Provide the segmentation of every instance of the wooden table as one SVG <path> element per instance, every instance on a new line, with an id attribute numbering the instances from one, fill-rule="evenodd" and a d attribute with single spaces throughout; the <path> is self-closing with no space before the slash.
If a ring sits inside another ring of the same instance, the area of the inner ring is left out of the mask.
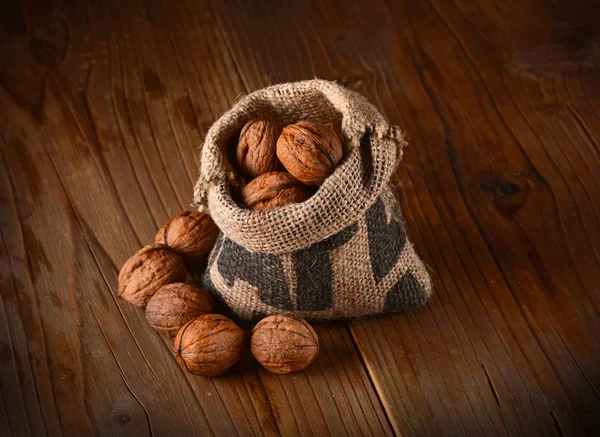
<path id="1" fill-rule="evenodd" d="M 409 0 L 307 1 L 93 1 L 2 3 L 0 206 L 0 343 L 1 381 L 0 436 L 182 436 L 186 435 L 245 436 L 440 435 L 557 436 L 592 435 L 600 429 L 600 5 L 590 1 Z M 316 325 L 322 346 L 318 361 L 305 372 L 286 376 L 270 374 L 249 358 L 223 377 L 206 379 L 184 373 L 173 358 L 170 344 L 147 326 L 143 312 L 116 297 L 117 271 L 128 257 L 153 239 L 159 225 L 190 204 L 199 148 L 210 124 L 240 96 L 269 84 L 315 77 L 335 80 L 364 94 L 394 123 L 407 129 L 410 145 L 393 181 L 405 215 L 409 235 L 434 276 L 435 294 L 425 307 L 406 314 Z"/>

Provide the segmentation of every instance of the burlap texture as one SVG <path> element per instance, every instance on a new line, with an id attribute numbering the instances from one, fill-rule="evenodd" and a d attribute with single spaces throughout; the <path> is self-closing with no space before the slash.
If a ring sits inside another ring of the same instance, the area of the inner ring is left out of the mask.
<path id="1" fill-rule="evenodd" d="M 200 176 L 195 188 L 194 203 L 201 210 L 207 210 L 223 233 L 212 254 L 204 279 L 204 285 L 218 295 L 241 317 L 252 318 L 278 313 L 318 319 L 349 318 L 385 312 L 402 311 L 423 303 L 431 293 L 431 282 L 424 266 L 406 239 L 399 206 L 386 184 L 402 156 L 402 148 L 407 144 L 399 127 L 389 125 L 381 114 L 359 94 L 331 82 L 316 79 L 307 81 L 277 85 L 257 91 L 241 99 L 210 128 L 201 153 Z M 256 118 L 276 119 L 284 125 L 303 120 L 334 124 L 341 130 L 344 140 L 344 159 L 334 172 L 308 201 L 272 210 L 246 210 L 232 200 L 230 186 L 235 177 L 228 159 L 228 149 L 246 122 Z"/>
<path id="2" fill-rule="evenodd" d="M 373 203 L 401 159 L 404 136 L 398 127 L 389 125 L 378 111 L 360 95 L 334 83 L 321 79 L 272 86 L 255 92 L 241 99 L 210 128 L 203 147 L 200 164 L 200 176 L 195 188 L 194 204 L 202 210 L 207 205 L 213 220 L 230 239 L 250 250 L 272 253 L 287 253 L 304 248 L 334 234 L 357 220 Z M 344 139 L 345 157 L 332 176 L 327 179 L 316 194 L 305 202 L 270 211 L 251 211 L 241 208 L 231 199 L 229 188 L 233 175 L 228 169 L 226 148 L 231 138 L 236 136 L 246 122 L 255 118 L 278 119 L 284 126 L 304 119 L 323 123 L 332 122 L 341 129 Z"/>

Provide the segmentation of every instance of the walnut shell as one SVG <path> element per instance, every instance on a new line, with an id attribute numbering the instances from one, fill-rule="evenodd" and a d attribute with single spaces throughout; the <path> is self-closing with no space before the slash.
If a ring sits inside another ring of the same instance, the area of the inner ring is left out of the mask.
<path id="1" fill-rule="evenodd" d="M 187 272 L 183 259 L 165 245 L 159 244 L 154 244 L 143 248 L 125 262 L 120 272 L 118 280 L 118 296 L 133 304 L 143 307 L 154 294 L 164 285 L 174 282 L 181 282 L 185 280 Z"/>
<path id="2" fill-rule="evenodd" d="M 183 211 L 173 217 L 160 229 L 155 238 L 155 242 L 164 244 L 170 247 L 178 254 L 183 257 L 186 263 L 191 269 L 203 266 L 218 237 L 219 229 L 213 221 L 207 214 L 187 211 Z"/>
<path id="3" fill-rule="evenodd" d="M 270 172 L 262 175 L 253 180 L 244 187 L 241 192 L 242 203 L 249 209 L 272 209 L 292 203 L 298 203 L 307 200 L 310 196 L 308 190 L 296 179 L 288 173 L 282 172 Z"/>
<path id="4" fill-rule="evenodd" d="M 273 315 L 262 320 L 253 328 L 251 339 L 251 351 L 255 358 L 269 371 L 280 374 L 286 374 L 306 369 L 316 358 L 319 350 L 318 337 L 315 331 L 306 321 L 280 315 Z"/>
<path id="5" fill-rule="evenodd" d="M 150 326 L 160 333 L 171 337 L 175 337 L 178 331 L 188 322 L 201 315 L 213 312 L 213 297 L 208 291 L 196 285 L 183 283 L 174 283 L 165 285 L 158 290 L 149 300 L 146 307 L 146 318 Z"/>
<path id="6" fill-rule="evenodd" d="M 254 178 L 262 174 L 280 169 L 281 165 L 276 155 L 276 143 L 282 129 L 278 123 L 274 121 L 261 119 L 249 121 L 243 128 L 241 132 L 236 151 L 236 157 L 240 168 L 243 173 L 250 178 Z"/>
<path id="7" fill-rule="evenodd" d="M 175 338 L 174 347 L 176 358 L 180 365 L 193 374 L 209 377 L 221 375 L 241 359 L 246 345 L 246 336 L 243 330 L 225 316 L 214 314 L 207 314 L 198 317 L 183 326 Z"/>
<path id="8" fill-rule="evenodd" d="M 331 175 L 343 157 L 343 148 L 341 138 L 332 124 L 318 124 L 306 121 L 302 121 L 285 127 L 277 142 L 277 156 L 288 172 L 301 182 L 308 185 L 321 185 L 326 178 Z"/>

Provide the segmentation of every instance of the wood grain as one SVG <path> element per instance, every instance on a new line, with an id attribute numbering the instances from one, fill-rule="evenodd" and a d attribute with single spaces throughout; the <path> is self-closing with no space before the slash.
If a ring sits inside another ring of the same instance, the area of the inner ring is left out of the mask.
<path id="1" fill-rule="evenodd" d="M 14 33 L 3 57 L 2 114 L 10 114 L 10 123 L 3 127 L 3 223 L 3 309 L 7 316 L 3 325 L 3 426 L 7 435 L 197 435 L 199 429 L 203 435 L 356 435 L 391 435 L 391 429 L 345 325 L 323 327 L 323 355 L 311 371 L 280 382 L 249 362 L 222 378 L 206 379 L 186 375 L 172 358 L 169 344 L 148 328 L 142 312 L 115 298 L 118 267 L 144 243 L 152 241 L 159 225 L 188 205 L 196 172 L 195 156 L 206 127 L 244 90 L 205 4 L 182 4 L 179 10 L 157 2 L 149 10 L 132 1 L 128 4 L 93 4 L 40 11 L 23 6 L 21 20 L 35 25 L 24 34 Z M 160 17 L 165 26 L 156 31 L 152 16 Z M 310 415 L 291 420 L 301 407 Z M 34 33 L 41 35 L 39 43 L 28 44 Z M 24 79 L 30 80 L 30 88 L 22 86 Z M 189 55 L 198 51 L 201 60 Z"/>
<path id="2" fill-rule="evenodd" d="M 0 11 L 2 46 L 0 58 L 0 143 L 0 335 L 1 395 L 0 435 L 299 435 L 593 435 L 600 430 L 600 314 L 600 14 L 592 1 L 400 1 L 310 2 L 185 0 L 178 2 L 129 0 L 124 2 L 5 2 Z M 336 80 L 364 94 L 393 122 L 408 130 L 410 145 L 392 182 L 405 214 L 409 235 L 434 276 L 435 295 L 425 307 L 407 314 L 316 325 L 323 346 L 318 361 L 305 372 L 286 376 L 269 374 L 248 357 L 223 378 L 207 379 L 186 375 L 172 358 L 170 343 L 150 330 L 141 311 L 116 298 L 116 276 L 122 263 L 142 245 L 152 241 L 159 226 L 189 204 L 197 173 L 196 156 L 208 127 L 239 95 L 278 82 L 317 77 Z"/>

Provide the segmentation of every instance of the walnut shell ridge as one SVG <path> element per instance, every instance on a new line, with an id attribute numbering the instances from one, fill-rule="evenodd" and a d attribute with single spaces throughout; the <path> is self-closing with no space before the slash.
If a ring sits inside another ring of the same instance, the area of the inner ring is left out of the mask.
<path id="1" fill-rule="evenodd" d="M 218 228 L 209 215 L 202 213 L 187 211 L 183 211 L 174 216 L 160 229 L 155 238 L 156 243 L 164 244 L 170 247 L 185 260 L 186 264 L 191 268 L 196 268 L 204 264 L 217 239 L 219 232 Z"/>
<path id="2" fill-rule="evenodd" d="M 306 369 L 318 357 L 319 347 L 318 336 L 314 330 L 306 321 L 280 315 L 273 315 L 262 320 L 253 328 L 251 339 L 251 351 L 255 358 L 269 371 L 280 374 L 286 374 Z"/>
<path id="3" fill-rule="evenodd" d="M 298 203 L 306 200 L 311 196 L 307 188 L 291 175 L 284 172 L 270 172 L 262 175 L 253 180 L 244 187 L 241 192 L 242 203 L 249 209 L 272 209 L 284 206 L 291 203 Z"/>
<path id="4" fill-rule="evenodd" d="M 175 338 L 174 349 L 177 361 L 188 371 L 194 374 L 207 377 L 218 376 L 225 372 L 242 358 L 246 344 L 246 336 L 243 330 L 225 316 L 214 314 L 206 314 L 198 317 L 184 325 Z"/>
<path id="5" fill-rule="evenodd" d="M 183 282 L 187 275 L 187 270 L 183 259 L 168 247 L 161 244 L 153 244 L 143 248 L 125 262 L 119 274 L 118 281 L 118 293 L 119 297 L 137 306 L 144 307 L 150 298 L 164 285 L 174 282 Z"/>
<path id="6" fill-rule="evenodd" d="M 239 167 L 243 174 L 251 179 L 268 172 L 274 171 L 282 167 L 276 155 L 276 143 L 282 129 L 278 122 L 270 120 L 258 119 L 249 121 L 242 129 L 236 150 L 236 156 Z"/>
<path id="7" fill-rule="evenodd" d="M 206 290 L 194 284 L 178 283 L 173 283 L 162 286 L 149 300 L 146 307 L 146 318 L 150 326 L 160 333 L 171 337 L 175 337 L 179 330 L 187 323 L 200 315 L 207 314 L 212 312 L 214 303 L 212 295 Z"/>
<path id="8" fill-rule="evenodd" d="M 325 179 L 331 175 L 343 157 L 343 149 L 341 137 L 332 124 L 321 124 L 305 121 L 301 121 L 285 127 L 277 142 L 277 156 L 287 171 L 304 184 L 316 186 L 321 185 Z"/>

